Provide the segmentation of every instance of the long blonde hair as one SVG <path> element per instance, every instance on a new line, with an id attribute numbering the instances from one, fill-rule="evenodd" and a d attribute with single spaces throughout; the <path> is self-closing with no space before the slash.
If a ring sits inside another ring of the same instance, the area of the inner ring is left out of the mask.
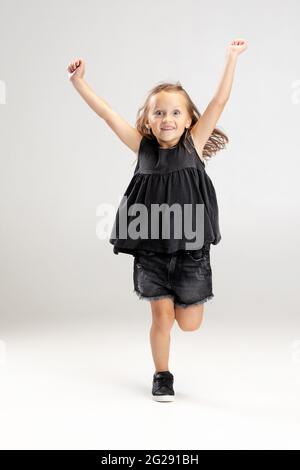
<path id="1" fill-rule="evenodd" d="M 136 128 L 142 136 L 150 140 L 156 139 L 151 130 L 146 127 L 147 118 L 150 107 L 149 102 L 151 97 L 162 91 L 171 92 L 180 92 L 185 96 L 187 108 L 189 114 L 192 121 L 191 126 L 185 131 L 185 135 L 182 141 L 189 152 L 187 144 L 192 143 L 188 138 L 188 134 L 199 119 L 201 115 L 198 109 L 178 80 L 175 84 L 167 82 L 163 82 L 157 85 L 150 90 L 144 104 L 139 108 L 137 113 Z M 206 160 L 210 160 L 212 156 L 225 147 L 229 140 L 225 133 L 218 128 L 215 128 L 206 143 L 203 149 L 203 158 Z"/>

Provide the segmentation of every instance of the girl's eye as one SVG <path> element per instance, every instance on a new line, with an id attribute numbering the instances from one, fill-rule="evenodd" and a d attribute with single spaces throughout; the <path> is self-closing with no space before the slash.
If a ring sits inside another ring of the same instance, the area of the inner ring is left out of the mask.
<path id="1" fill-rule="evenodd" d="M 156 114 L 162 112 L 160 111 L 156 111 L 155 115 Z M 180 114 L 180 111 L 178 110 L 174 111 L 177 112 Z"/>

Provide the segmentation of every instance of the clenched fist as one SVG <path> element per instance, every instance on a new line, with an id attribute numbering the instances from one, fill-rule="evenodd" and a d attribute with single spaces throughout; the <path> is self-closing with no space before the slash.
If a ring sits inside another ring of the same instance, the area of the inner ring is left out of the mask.
<path id="1" fill-rule="evenodd" d="M 69 73 L 69 79 L 72 81 L 76 79 L 78 79 L 83 78 L 85 71 L 85 63 L 83 59 L 81 58 L 79 58 L 69 63 L 67 70 Z"/>
<path id="2" fill-rule="evenodd" d="M 232 41 L 231 41 L 227 49 L 227 53 L 229 54 L 233 54 L 238 55 L 247 49 L 248 44 L 247 44 L 246 40 L 242 39 L 243 38 L 239 38 Z"/>

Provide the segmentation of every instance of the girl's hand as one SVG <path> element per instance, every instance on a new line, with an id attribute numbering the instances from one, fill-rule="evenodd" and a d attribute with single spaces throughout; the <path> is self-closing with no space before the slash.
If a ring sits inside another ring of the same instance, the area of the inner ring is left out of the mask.
<path id="1" fill-rule="evenodd" d="M 79 58 L 75 60 L 68 65 L 67 69 L 69 73 L 69 79 L 72 81 L 83 78 L 85 71 L 85 64 L 83 59 L 81 58 Z"/>
<path id="2" fill-rule="evenodd" d="M 243 39 L 236 39 L 232 41 L 228 47 L 227 51 L 228 55 L 234 54 L 232 55 L 238 55 L 244 51 L 247 47 L 247 42 Z"/>

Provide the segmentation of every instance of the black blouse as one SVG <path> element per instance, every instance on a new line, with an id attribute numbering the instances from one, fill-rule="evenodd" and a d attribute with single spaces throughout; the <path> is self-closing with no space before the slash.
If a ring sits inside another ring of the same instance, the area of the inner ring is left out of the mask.
<path id="1" fill-rule="evenodd" d="M 131 180 L 124 194 L 117 211 L 109 242 L 114 245 L 113 251 L 116 255 L 120 252 L 135 255 L 141 252 L 149 251 L 169 254 L 185 250 L 195 250 L 201 248 L 204 242 L 216 245 L 221 239 L 218 216 L 218 204 L 215 190 L 211 180 L 205 170 L 205 164 L 200 158 L 194 146 L 192 138 L 188 130 L 187 137 L 188 151 L 184 144 L 184 132 L 177 144 L 171 148 L 160 148 L 156 138 L 143 137 L 140 144 L 137 163 Z M 163 217 L 167 217 L 170 232 L 162 232 Z M 155 203 L 158 210 L 157 217 L 151 216 L 151 209 Z M 179 207 L 179 212 L 172 212 L 172 205 Z M 176 222 L 176 229 L 182 228 L 175 234 L 174 218 Z M 201 207 L 195 216 L 197 203 Z M 191 212 L 184 212 L 189 205 Z M 154 237 L 151 228 L 157 230 Z M 197 227 L 198 236 L 194 233 Z M 130 208 L 136 210 L 130 213 Z"/>

